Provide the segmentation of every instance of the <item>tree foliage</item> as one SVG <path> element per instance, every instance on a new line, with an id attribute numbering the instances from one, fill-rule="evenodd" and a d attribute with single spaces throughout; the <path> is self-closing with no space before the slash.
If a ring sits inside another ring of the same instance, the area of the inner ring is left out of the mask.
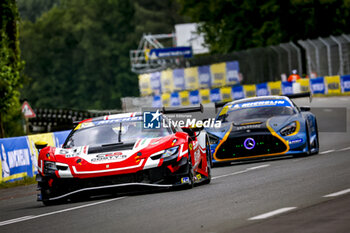
<path id="1" fill-rule="evenodd" d="M 8 128 L 9 125 L 14 121 L 18 119 L 18 114 L 20 117 L 19 92 L 22 80 L 20 73 L 24 63 L 20 59 L 20 54 L 18 38 L 18 27 L 17 23 L 19 19 L 15 0 L 6 0 L 0 2 L 0 137 L 5 137 L 5 131 L 4 127 Z"/>
<path id="2" fill-rule="evenodd" d="M 302 39 L 322 37 L 344 33 L 350 33 L 350 28 L 347 23 L 350 22 L 350 0 L 344 0 L 269 0 L 265 1 L 251 0 L 220 0 L 214 1 L 178 0 L 181 6 L 181 12 L 189 17 L 196 22 L 203 22 L 202 31 L 206 33 L 206 41 L 210 46 L 213 53 L 224 53 L 251 48 L 277 44 Z"/>
<path id="3" fill-rule="evenodd" d="M 34 20 L 25 20 L 21 26 L 21 45 L 23 56 L 26 62 L 25 74 L 32 78 L 24 89 L 21 97 L 28 99 L 31 104 L 36 107 L 57 108 L 97 109 L 115 109 L 121 107 L 120 98 L 124 96 L 139 96 L 137 74 L 132 73 L 130 69 L 129 50 L 136 49 L 143 33 L 168 33 L 172 31 L 175 23 L 182 22 L 182 18 L 177 12 L 177 3 L 172 0 L 157 1 L 143 0 L 132 1 L 126 0 L 63 0 L 59 1 L 51 0 L 52 6 L 47 12 L 41 13 L 46 9 L 45 0 L 29 0 L 29 6 L 25 7 L 21 5 L 22 15 L 30 15 L 26 10 L 34 8 L 30 3 L 40 6 L 35 15 L 42 15 Z M 28 0 L 20 0 L 21 3 Z"/>
<path id="4" fill-rule="evenodd" d="M 134 9 L 131 2 L 122 0 L 65 0 L 44 14 L 34 22 L 26 21 L 21 26 L 21 41 L 23 56 L 27 63 L 25 73 L 31 77 L 31 81 L 23 92 L 23 96 L 29 100 L 35 107 L 62 108 L 97 109 L 120 108 L 120 97 L 138 95 L 138 86 L 137 75 L 130 73 L 129 60 L 129 50 L 135 46 L 136 40 L 134 33 Z"/>

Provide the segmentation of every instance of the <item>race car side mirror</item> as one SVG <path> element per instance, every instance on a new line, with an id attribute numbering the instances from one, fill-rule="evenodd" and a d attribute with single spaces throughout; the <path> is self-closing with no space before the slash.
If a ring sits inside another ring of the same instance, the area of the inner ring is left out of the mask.
<path id="1" fill-rule="evenodd" d="M 44 148 L 48 145 L 48 143 L 43 141 L 37 141 L 36 143 L 35 141 L 35 146 L 38 151 Z"/>
<path id="2" fill-rule="evenodd" d="M 307 112 L 311 110 L 311 107 L 309 106 L 302 106 L 301 108 L 300 106 L 300 111 L 305 112 Z"/>

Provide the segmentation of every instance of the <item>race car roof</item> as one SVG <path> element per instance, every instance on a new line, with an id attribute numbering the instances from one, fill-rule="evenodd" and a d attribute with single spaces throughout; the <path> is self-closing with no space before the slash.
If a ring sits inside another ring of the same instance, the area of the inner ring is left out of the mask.
<path id="1" fill-rule="evenodd" d="M 259 96 L 261 97 L 256 97 L 246 98 L 229 102 L 226 104 L 224 105 L 227 106 L 236 104 L 240 104 L 250 102 L 262 101 L 271 100 L 284 100 L 288 101 L 289 104 L 292 105 L 292 103 L 288 97 L 284 96 Z"/>

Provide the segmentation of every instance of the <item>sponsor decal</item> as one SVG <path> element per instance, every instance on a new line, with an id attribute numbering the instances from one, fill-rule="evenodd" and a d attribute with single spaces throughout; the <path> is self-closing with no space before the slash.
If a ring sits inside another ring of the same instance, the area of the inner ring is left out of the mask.
<path id="1" fill-rule="evenodd" d="M 233 109 L 246 108 L 262 107 L 277 106 L 290 106 L 290 104 L 288 101 L 284 100 L 264 100 L 262 101 L 258 101 L 250 102 L 239 104 L 231 105 L 230 109 L 235 110 Z"/>
<path id="2" fill-rule="evenodd" d="M 112 152 L 114 153 L 106 154 L 100 154 L 96 155 L 96 157 L 91 159 L 91 162 L 96 162 L 110 160 L 116 160 L 123 159 L 127 158 L 127 155 L 123 155 L 122 152 Z"/>
<path id="3" fill-rule="evenodd" d="M 181 184 L 185 184 L 185 183 L 189 184 L 190 182 L 190 181 L 189 177 L 184 177 L 182 178 L 181 179 Z"/>
<path id="4" fill-rule="evenodd" d="M 293 144 L 302 143 L 303 141 L 303 139 L 301 138 L 296 138 L 298 139 L 290 140 L 288 142 L 289 144 Z"/>
<path id="5" fill-rule="evenodd" d="M 235 129 L 237 130 L 243 130 L 250 129 L 261 128 L 261 124 L 254 124 L 256 125 L 252 125 L 240 126 Z"/>
<path id="6" fill-rule="evenodd" d="M 247 138 L 244 142 L 244 147 L 249 150 L 253 149 L 255 147 L 255 143 L 256 144 L 254 139 L 252 138 Z"/>

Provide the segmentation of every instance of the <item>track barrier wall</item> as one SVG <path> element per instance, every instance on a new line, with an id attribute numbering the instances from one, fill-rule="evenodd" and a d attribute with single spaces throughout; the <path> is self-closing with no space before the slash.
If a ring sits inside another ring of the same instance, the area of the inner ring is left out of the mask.
<path id="1" fill-rule="evenodd" d="M 34 143 L 37 141 L 43 141 L 47 142 L 49 146 L 54 146 L 59 147 L 63 144 L 70 131 L 69 129 L 68 131 L 64 131 L 32 135 L 0 139 L 0 153 L 1 157 L 0 166 L 1 173 L 0 174 L 0 182 L 10 182 L 22 179 L 25 177 L 32 177 L 37 174 L 37 164 L 38 152 L 36 148 Z"/>

